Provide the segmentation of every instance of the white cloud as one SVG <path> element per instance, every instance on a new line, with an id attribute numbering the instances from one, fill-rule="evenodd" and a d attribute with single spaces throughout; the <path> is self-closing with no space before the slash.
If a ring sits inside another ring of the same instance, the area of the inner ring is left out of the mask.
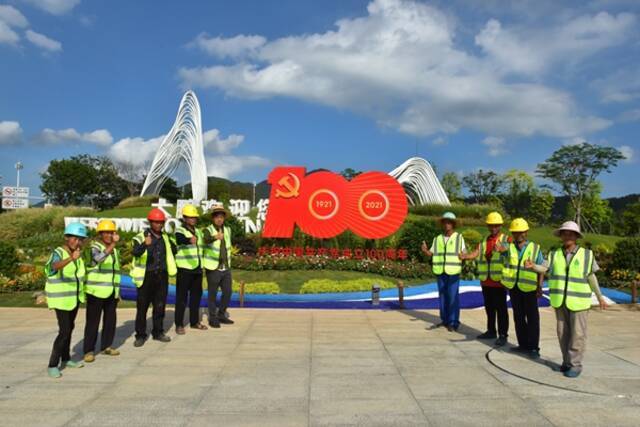
<path id="1" fill-rule="evenodd" d="M 132 138 L 128 137 L 119 140 L 109 147 L 107 154 L 114 160 L 120 162 L 133 164 L 135 166 L 145 166 L 151 163 L 165 135 L 163 135 L 146 140 L 144 138 L 136 137 Z"/>
<path id="2" fill-rule="evenodd" d="M 257 99 L 284 96 L 353 111 L 372 118 L 380 124 L 413 135 L 425 136 L 440 133 L 453 133 L 463 128 L 498 136 L 528 136 L 536 134 L 567 138 L 603 129 L 611 124 L 608 120 L 581 114 L 569 93 L 542 85 L 539 81 L 514 81 L 497 73 L 493 56 L 480 57 L 464 50 L 455 43 L 455 25 L 449 17 L 434 7 L 409 0 L 376 0 L 367 5 L 368 16 L 338 20 L 335 31 L 286 37 L 267 42 L 256 49 L 254 62 L 243 60 L 232 64 L 179 69 L 179 75 L 186 87 L 219 88 L 228 95 L 248 99 Z"/>
<path id="3" fill-rule="evenodd" d="M 6 24 L 11 27 L 24 28 L 29 25 L 28 21 L 22 13 L 17 9 L 12 6 L 8 5 L 0 5 L 0 20 Z"/>
<path id="4" fill-rule="evenodd" d="M 507 152 L 505 145 L 507 141 L 503 138 L 499 137 L 490 136 L 482 139 L 482 144 L 483 144 L 489 147 L 488 154 L 493 157 L 498 156 Z"/>
<path id="5" fill-rule="evenodd" d="M 244 135 L 231 134 L 226 138 L 222 138 L 218 129 L 213 129 L 203 133 L 203 140 L 205 151 L 215 154 L 227 154 L 231 151 L 239 146 L 244 140 Z"/>
<path id="6" fill-rule="evenodd" d="M 72 128 L 57 130 L 46 128 L 34 137 L 34 142 L 46 144 L 59 144 L 67 142 L 85 142 L 101 146 L 108 146 L 113 142 L 113 138 L 108 130 L 101 129 L 90 132 L 80 133 L 76 129 Z"/>
<path id="7" fill-rule="evenodd" d="M 23 0 L 23 1 L 32 5 L 51 14 L 56 15 L 63 15 L 71 11 L 75 6 L 79 4 L 81 0 Z"/>
<path id="8" fill-rule="evenodd" d="M 492 60 L 493 65 L 500 71 L 537 75 L 550 69 L 553 64 L 574 64 L 602 50 L 622 43 L 635 31 L 636 17 L 630 13 L 621 13 L 617 15 L 611 15 L 606 12 L 601 12 L 592 16 L 584 15 L 570 19 L 550 28 L 532 28 L 528 27 L 504 28 L 500 22 L 494 19 L 489 20 L 483 30 L 476 36 L 475 41 Z"/>
<path id="9" fill-rule="evenodd" d="M 634 160 L 634 150 L 631 146 L 623 145 L 616 148 L 622 153 L 625 158 L 624 162 L 628 163 L 632 163 Z"/>
<path id="10" fill-rule="evenodd" d="M 619 103 L 628 102 L 640 98 L 640 65 L 635 67 L 623 68 L 604 78 L 595 80 L 592 85 L 600 94 L 604 103 Z"/>
<path id="11" fill-rule="evenodd" d="M 0 145 L 9 144 L 13 144 L 19 142 L 21 139 L 23 131 L 21 127 L 19 122 L 15 121 L 0 121 Z"/>
<path id="12" fill-rule="evenodd" d="M 211 37 L 205 33 L 200 33 L 188 46 L 195 47 L 211 55 L 221 58 L 229 57 L 230 58 L 238 58 L 253 54 L 266 43 L 266 39 L 262 36 L 250 35 L 239 35 L 231 38 Z"/>
<path id="13" fill-rule="evenodd" d="M 206 158 L 207 167 L 209 176 L 214 176 L 227 179 L 239 172 L 243 172 L 248 169 L 260 167 L 268 167 L 273 163 L 269 160 L 259 156 L 248 156 L 222 155 L 221 156 L 209 157 Z"/>
<path id="14" fill-rule="evenodd" d="M 51 52 L 57 52 L 62 50 L 62 45 L 60 42 L 50 38 L 44 35 L 31 30 L 27 30 L 25 34 L 27 39 L 33 44 L 41 48 Z"/>
<path id="15" fill-rule="evenodd" d="M 438 146 L 446 145 L 448 142 L 445 137 L 439 136 L 433 140 L 432 143 L 433 145 Z"/>
<path id="16" fill-rule="evenodd" d="M 0 43 L 13 45 L 17 44 L 20 38 L 18 34 L 9 27 L 4 21 L 0 21 Z"/>

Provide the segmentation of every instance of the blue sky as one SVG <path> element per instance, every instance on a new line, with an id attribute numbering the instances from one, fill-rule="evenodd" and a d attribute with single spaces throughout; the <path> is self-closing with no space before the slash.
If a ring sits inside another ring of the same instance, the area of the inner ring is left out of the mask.
<path id="1" fill-rule="evenodd" d="M 247 181 L 263 180 L 273 165 L 288 164 L 317 168 L 389 171 L 415 153 L 433 163 L 439 172 L 454 171 L 462 174 L 481 168 L 502 172 L 515 167 L 531 172 L 559 146 L 584 140 L 621 149 L 628 158 L 611 174 L 602 177 L 606 197 L 637 192 L 640 119 L 640 2 L 620 0 L 583 2 L 523 1 L 509 7 L 503 2 L 378 0 L 294 1 L 170 1 L 0 0 L 0 173 L 3 184 L 15 184 L 14 162 L 21 160 L 25 165 L 21 180 L 38 194 L 39 174 L 51 160 L 81 153 L 103 154 L 143 169 L 174 119 L 182 93 L 188 88 L 195 89 L 201 104 L 209 174 Z"/>

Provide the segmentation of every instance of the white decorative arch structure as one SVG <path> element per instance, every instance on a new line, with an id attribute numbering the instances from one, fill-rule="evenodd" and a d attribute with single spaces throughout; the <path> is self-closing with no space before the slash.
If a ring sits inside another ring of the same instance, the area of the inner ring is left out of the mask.
<path id="1" fill-rule="evenodd" d="M 430 164 L 424 158 L 414 157 L 407 160 L 388 174 L 394 177 L 404 187 L 409 203 L 413 205 L 433 204 L 450 205 L 450 202 L 439 180 Z"/>
<path id="2" fill-rule="evenodd" d="M 183 96 L 179 106 L 177 116 L 172 128 L 165 137 L 156 153 L 142 189 L 141 195 L 158 194 L 167 178 L 171 175 L 182 162 L 186 163 L 190 171 L 192 192 L 192 198 L 199 201 L 207 199 L 207 168 L 205 163 L 200 105 L 194 92 L 189 89 Z"/>

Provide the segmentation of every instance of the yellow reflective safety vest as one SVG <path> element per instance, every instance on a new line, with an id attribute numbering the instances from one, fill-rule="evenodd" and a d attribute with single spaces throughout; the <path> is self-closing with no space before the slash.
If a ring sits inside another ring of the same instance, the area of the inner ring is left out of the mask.
<path id="1" fill-rule="evenodd" d="M 502 284 L 509 289 L 513 289 L 517 285 L 520 290 L 524 292 L 531 292 L 536 291 L 538 283 L 538 274 L 532 269 L 527 269 L 524 265 L 526 260 L 529 259 L 533 262 L 537 259 L 540 252 L 540 246 L 532 242 L 528 242 L 521 259 L 519 256 L 519 251 L 515 243 L 510 243 L 508 255 L 502 273 Z"/>
<path id="2" fill-rule="evenodd" d="M 47 297 L 47 304 L 50 309 L 56 309 L 66 311 L 73 311 L 78 305 L 78 301 L 85 302 L 84 280 L 85 276 L 85 268 L 84 261 L 80 258 L 67 264 L 65 267 L 56 271 L 55 275 L 48 275 L 52 268 L 53 253 L 46 265 L 46 269 L 48 277 L 45 286 L 45 293 Z M 60 260 L 65 260 L 71 257 L 63 247 L 58 247 L 53 251 L 59 256 Z"/>
<path id="3" fill-rule="evenodd" d="M 554 308 L 558 308 L 565 304 L 568 309 L 572 311 L 580 311 L 589 309 L 591 306 L 591 300 L 592 292 L 587 279 L 592 272 L 593 261 L 594 257 L 591 250 L 584 248 L 579 248 L 573 256 L 568 266 L 563 249 L 559 248 L 549 254 L 549 275 L 548 282 L 549 286 L 550 302 Z"/>
<path id="4" fill-rule="evenodd" d="M 456 275 L 461 273 L 462 263 L 458 256 L 462 249 L 463 238 L 460 233 L 454 232 L 448 239 L 446 243 L 443 234 L 437 236 L 434 240 L 433 244 L 434 250 L 432 258 L 432 270 L 435 275 L 440 275 L 444 273 L 451 275 Z"/>
<path id="5" fill-rule="evenodd" d="M 217 270 L 219 262 L 221 241 L 216 239 L 215 239 L 213 243 L 204 245 L 204 255 L 203 264 L 205 269 L 210 270 Z M 227 267 L 231 268 L 231 250 L 232 246 L 231 237 L 231 230 L 229 227 L 223 226 L 223 232 L 227 254 Z M 205 229 L 214 237 L 217 233 L 215 227 L 211 224 Z"/>
<path id="6" fill-rule="evenodd" d="M 494 249 L 489 260 L 487 260 L 486 255 L 488 237 L 486 237 L 480 245 L 480 251 L 477 260 L 477 268 L 479 279 L 482 281 L 489 279 L 496 281 L 502 281 L 502 272 L 504 264 L 502 260 L 502 254 Z M 500 233 L 496 241 L 496 244 L 500 244 L 504 246 L 508 246 L 507 236 L 501 233 Z"/>
<path id="7" fill-rule="evenodd" d="M 137 287 L 142 286 L 146 271 L 147 251 L 146 249 L 140 257 L 133 257 L 132 264 L 132 268 L 130 273 L 133 280 Z M 163 232 L 162 237 L 165 247 L 166 264 L 167 270 L 169 276 L 176 276 L 177 270 L 175 259 L 171 249 L 171 244 L 168 235 Z M 144 232 L 141 232 L 132 239 L 139 244 L 144 244 L 145 237 Z"/>
<path id="8" fill-rule="evenodd" d="M 180 226 L 176 228 L 175 232 L 181 234 L 190 240 L 195 235 L 197 240 L 196 244 L 185 244 L 181 245 L 176 242 L 177 250 L 175 258 L 177 267 L 184 269 L 193 270 L 199 267 L 202 268 L 203 248 L 203 232 L 195 227 L 195 234 L 191 233 L 186 227 Z"/>
<path id="9" fill-rule="evenodd" d="M 112 252 L 105 257 L 101 262 L 96 265 L 89 268 L 86 277 L 86 293 L 96 297 L 105 299 L 109 297 L 113 294 L 115 298 L 119 298 L 121 277 L 119 254 L 115 247 Z M 101 242 L 96 241 L 92 243 L 91 248 L 104 252 L 107 247 Z"/>

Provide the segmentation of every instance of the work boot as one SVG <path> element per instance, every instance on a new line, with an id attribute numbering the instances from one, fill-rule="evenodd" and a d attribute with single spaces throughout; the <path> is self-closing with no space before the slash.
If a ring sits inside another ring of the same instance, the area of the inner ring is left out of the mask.
<path id="1" fill-rule="evenodd" d="M 450 325 L 446 325 L 446 327 L 447 331 L 452 332 L 454 329 L 454 327 Z"/>
<path id="2" fill-rule="evenodd" d="M 146 340 L 146 338 L 136 338 L 134 342 L 134 347 L 141 347 L 145 344 Z"/>
<path id="3" fill-rule="evenodd" d="M 581 371 L 573 368 L 571 368 L 564 372 L 564 376 L 568 378 L 577 378 L 581 373 Z"/>
<path id="4" fill-rule="evenodd" d="M 49 367 L 48 370 L 48 376 L 52 378 L 60 378 L 62 375 L 58 367 Z"/>
<path id="5" fill-rule="evenodd" d="M 500 347 L 506 345 L 507 341 L 507 337 L 503 335 L 502 335 L 498 337 L 499 338 L 495 341 L 495 345 Z"/>
<path id="6" fill-rule="evenodd" d="M 95 356 L 93 352 L 89 352 L 85 354 L 83 358 L 84 362 L 89 363 L 91 363 L 95 361 Z"/>
<path id="7" fill-rule="evenodd" d="M 209 321 L 209 326 L 211 326 L 213 328 L 220 328 L 220 320 L 216 317 L 212 317 Z"/>
<path id="8" fill-rule="evenodd" d="M 84 367 L 84 364 L 81 362 L 76 362 L 72 360 L 68 360 L 70 361 L 62 362 L 62 368 L 80 368 Z"/>
<path id="9" fill-rule="evenodd" d="M 120 352 L 117 350 L 110 347 L 108 347 L 102 351 L 103 354 L 111 356 L 116 356 L 120 355 Z"/>
<path id="10" fill-rule="evenodd" d="M 528 356 L 532 359 L 538 359 L 540 358 L 540 354 L 539 350 L 535 349 L 533 350 L 529 350 L 528 352 Z"/>
<path id="11" fill-rule="evenodd" d="M 180 335 L 184 335 L 185 333 L 185 328 L 181 326 L 177 327 L 176 328 L 176 334 Z"/>
<path id="12" fill-rule="evenodd" d="M 164 334 L 162 334 L 152 338 L 152 339 L 160 342 L 167 343 L 171 341 L 171 338 Z"/>
<path id="13" fill-rule="evenodd" d="M 221 312 L 218 317 L 219 317 L 219 319 L 220 323 L 225 324 L 234 324 L 234 320 L 233 322 L 229 317 L 228 313 L 225 311 L 226 312 Z"/>
<path id="14" fill-rule="evenodd" d="M 488 331 L 481 334 L 476 337 L 478 339 L 494 339 L 496 338 L 496 334 Z"/>

